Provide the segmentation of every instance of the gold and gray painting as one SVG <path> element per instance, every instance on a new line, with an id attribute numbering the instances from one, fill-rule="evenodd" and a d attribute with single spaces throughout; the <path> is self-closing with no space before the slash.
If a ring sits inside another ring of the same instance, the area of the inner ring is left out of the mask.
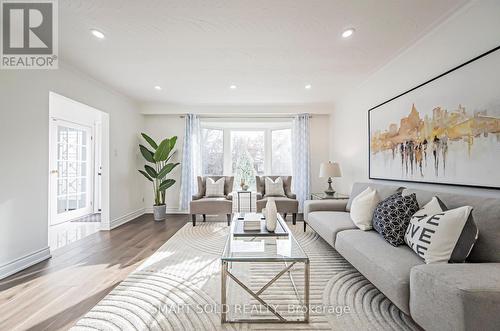
<path id="1" fill-rule="evenodd" d="M 392 163 L 397 162 L 401 170 L 400 175 L 404 178 L 430 178 L 441 178 L 447 176 L 447 171 L 451 163 L 454 170 L 458 167 L 455 163 L 462 162 L 461 168 L 467 168 L 467 162 L 473 158 L 475 166 L 470 168 L 468 172 L 481 171 L 477 164 L 483 162 L 493 162 L 499 158 L 489 155 L 482 155 L 488 153 L 498 153 L 500 146 L 500 116 L 497 112 L 490 114 L 485 110 L 471 112 L 461 105 L 451 111 L 437 106 L 423 117 L 414 103 L 408 116 L 401 119 L 399 123 L 390 123 L 385 130 L 378 130 L 371 133 L 370 144 L 372 157 L 383 154 L 383 159 Z M 450 146 L 453 146 L 453 155 L 450 159 Z M 494 168 L 498 169 L 499 163 Z"/>

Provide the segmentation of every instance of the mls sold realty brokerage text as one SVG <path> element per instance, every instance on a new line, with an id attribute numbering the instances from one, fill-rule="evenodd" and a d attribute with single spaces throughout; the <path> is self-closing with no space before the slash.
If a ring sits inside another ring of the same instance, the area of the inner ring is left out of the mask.
<path id="1" fill-rule="evenodd" d="M 58 69 L 58 15 L 57 0 L 41 0 L 37 1 L 23 0 L 0 0 L 1 33 L 0 34 L 1 42 L 0 53 L 1 51 L 0 69 Z"/>
<path id="2" fill-rule="evenodd" d="M 165 305 L 160 308 L 161 312 L 166 314 L 171 313 L 177 314 L 182 313 L 211 313 L 220 314 L 221 312 L 239 315 L 262 314 L 269 312 L 268 308 L 260 304 L 236 304 L 232 305 L 206 304 L 173 304 L 171 305 Z M 334 315 L 338 318 L 351 313 L 350 307 L 341 305 L 336 306 L 326 305 L 311 305 L 307 309 L 304 305 L 289 304 L 284 308 L 288 314 L 303 314 L 308 309 L 310 313 L 317 314 L 330 314 Z M 277 311 L 279 310 L 279 306 L 283 308 L 282 305 L 277 305 L 270 304 L 270 307 Z"/>

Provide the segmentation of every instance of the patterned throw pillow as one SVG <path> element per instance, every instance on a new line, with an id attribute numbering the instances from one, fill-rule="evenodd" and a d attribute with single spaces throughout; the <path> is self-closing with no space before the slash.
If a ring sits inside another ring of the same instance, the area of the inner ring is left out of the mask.
<path id="1" fill-rule="evenodd" d="M 224 196 L 224 190 L 225 178 L 223 177 L 215 181 L 211 178 L 207 178 L 206 183 L 206 191 L 205 196 L 208 197 L 220 197 Z"/>
<path id="2" fill-rule="evenodd" d="M 405 243 L 404 238 L 408 225 L 413 214 L 415 214 L 419 209 L 419 207 L 415 193 L 404 197 L 401 192 L 397 192 L 380 202 L 375 209 L 373 216 L 373 228 L 384 237 L 385 240 L 395 247 Z"/>
<path id="3" fill-rule="evenodd" d="M 265 179 L 265 196 L 272 197 L 286 196 L 285 195 L 283 186 L 283 182 L 280 176 L 273 181 L 271 178 L 267 177 Z"/>
<path id="4" fill-rule="evenodd" d="M 472 214 L 472 207 L 467 206 L 449 210 L 439 198 L 434 197 L 423 208 L 413 215 L 405 235 L 405 242 L 411 248 L 428 263 L 443 262 L 453 262 L 458 263 L 465 262 L 473 247 L 478 237 L 478 229 L 474 221 Z"/>

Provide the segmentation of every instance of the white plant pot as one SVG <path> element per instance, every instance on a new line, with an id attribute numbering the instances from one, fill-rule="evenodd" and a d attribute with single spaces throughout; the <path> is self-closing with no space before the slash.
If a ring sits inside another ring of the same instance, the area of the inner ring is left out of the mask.
<path id="1" fill-rule="evenodd" d="M 166 219 L 166 205 L 160 205 L 156 206 L 157 205 L 153 206 L 154 218 L 155 221 L 162 221 Z"/>
<path id="2" fill-rule="evenodd" d="M 268 198 L 268 202 L 267 200 L 265 211 L 266 210 L 265 214 L 266 224 L 266 229 L 271 232 L 274 232 L 276 228 L 277 224 L 277 209 L 276 204 L 274 199 L 270 198 Z"/>

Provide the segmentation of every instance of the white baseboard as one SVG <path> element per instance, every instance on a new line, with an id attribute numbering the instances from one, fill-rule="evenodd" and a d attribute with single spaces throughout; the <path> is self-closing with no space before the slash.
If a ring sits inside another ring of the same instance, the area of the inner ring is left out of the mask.
<path id="1" fill-rule="evenodd" d="M 189 214 L 189 212 L 187 211 L 182 211 L 177 207 L 167 207 L 166 209 L 166 213 L 169 214 Z M 145 208 L 145 214 L 152 214 L 153 212 L 153 207 L 149 207 Z"/>
<path id="2" fill-rule="evenodd" d="M 51 256 L 49 246 L 39 250 L 31 253 L 0 266 L 0 280 L 7 277 L 40 262 L 50 258 Z"/>
<path id="3" fill-rule="evenodd" d="M 145 214 L 145 210 L 146 209 L 142 208 L 127 214 L 111 220 L 109 230 L 111 230 L 128 222 L 136 218 Z"/>

